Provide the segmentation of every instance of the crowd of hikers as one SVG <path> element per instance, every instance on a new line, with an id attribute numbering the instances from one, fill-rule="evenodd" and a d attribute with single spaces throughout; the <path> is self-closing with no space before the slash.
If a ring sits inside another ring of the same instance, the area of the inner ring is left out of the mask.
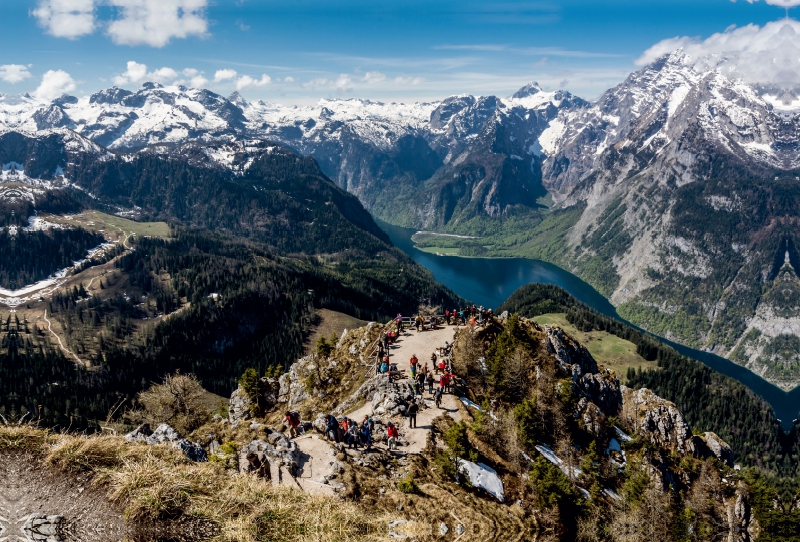
<path id="1" fill-rule="evenodd" d="M 452 345 L 447 342 L 431 354 L 430 364 L 421 362 L 415 353 L 409 360 L 409 374 L 415 397 L 409 403 L 404 414 L 408 417 L 408 428 L 416 428 L 416 418 L 426 392 L 431 396 L 437 408 L 441 408 L 442 396 L 447 393 L 462 393 L 463 382 L 453 372 L 451 359 Z M 372 447 L 375 421 L 367 414 L 361 422 L 345 416 L 339 419 L 331 413 L 325 417 L 326 425 L 325 435 L 327 439 L 356 448 L 363 446 L 367 448 Z M 404 330 L 403 318 L 399 313 L 394 321 L 395 327 L 385 332 L 378 342 L 375 355 L 375 374 L 387 374 L 396 379 L 405 378 L 403 372 L 398 369 L 397 364 L 390 361 L 389 349 L 397 340 Z M 444 323 L 453 325 L 480 324 L 492 315 L 492 310 L 474 306 L 451 311 L 447 309 L 444 314 Z M 292 439 L 303 431 L 299 413 L 295 411 L 286 412 L 283 423 Z M 387 444 L 390 450 L 396 449 L 400 431 L 395 423 L 388 421 L 386 425 Z M 424 319 L 419 315 L 413 322 L 419 331 L 423 325 Z M 431 325 L 439 324 L 435 316 L 429 321 Z"/>

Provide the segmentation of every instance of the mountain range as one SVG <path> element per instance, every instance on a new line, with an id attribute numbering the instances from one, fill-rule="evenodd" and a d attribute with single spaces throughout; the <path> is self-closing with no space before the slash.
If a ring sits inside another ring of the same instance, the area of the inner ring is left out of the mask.
<path id="1" fill-rule="evenodd" d="M 82 154 L 99 156 L 94 162 L 124 169 L 122 162 L 181 152 L 209 171 L 227 169 L 236 181 L 247 182 L 249 168 L 259 161 L 249 149 L 270 147 L 264 140 L 317 160 L 319 172 L 356 197 L 373 216 L 396 225 L 463 235 L 469 239 L 431 236 L 419 239 L 421 244 L 457 247 L 462 255 L 525 256 L 549 260 L 579 275 L 610 299 L 623 317 L 657 334 L 728 357 L 787 390 L 800 384 L 800 290 L 796 233 L 800 167 L 800 90 L 748 85 L 717 70 L 702 70 L 679 50 L 641 69 L 591 103 L 564 91 L 546 92 L 533 82 L 509 97 L 458 95 L 437 102 L 406 104 L 353 99 L 323 100 L 310 107 L 289 107 L 244 99 L 236 93 L 226 98 L 205 90 L 148 83 L 135 92 L 113 87 L 82 98 L 67 96 L 45 103 L 25 95 L 0 99 L 0 125 L 5 134 L 22 134 L 32 149 L 44 149 L 51 138 L 60 138 Z M 44 151 L 33 167 L 13 168 L 4 156 L 4 176 L 20 168 L 29 178 L 76 184 L 95 196 L 78 158 L 62 163 Z M 149 201 L 126 199 L 125 212 L 142 208 L 180 218 L 181 208 L 163 210 L 156 196 Z M 243 214 L 239 223 L 226 226 L 241 234 L 256 217 Z M 215 221 L 206 213 L 205 228 Z"/>

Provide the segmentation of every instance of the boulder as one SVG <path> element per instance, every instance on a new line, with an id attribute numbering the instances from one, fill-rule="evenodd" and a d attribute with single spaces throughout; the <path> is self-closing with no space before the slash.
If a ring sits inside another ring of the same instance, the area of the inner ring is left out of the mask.
<path id="1" fill-rule="evenodd" d="M 162 423 L 157 427 L 155 431 L 145 439 L 147 444 L 151 445 L 156 444 L 173 443 L 181 439 L 181 438 L 177 431 L 168 424 Z"/>
<path id="2" fill-rule="evenodd" d="M 142 442 L 148 445 L 165 444 L 169 444 L 174 448 L 182 451 L 186 457 L 192 461 L 199 462 L 203 462 L 208 461 L 208 456 L 201 444 L 180 437 L 177 431 L 168 424 L 163 423 L 158 426 L 155 431 L 150 431 L 149 424 L 144 423 L 124 437 L 127 442 L 132 443 Z"/>
<path id="3" fill-rule="evenodd" d="M 180 439 L 172 445 L 177 449 L 180 449 L 187 458 L 194 462 L 205 462 L 209 460 L 206 452 L 199 443 L 193 442 L 186 439 Z"/>
<path id="4" fill-rule="evenodd" d="M 270 441 L 259 439 L 253 441 L 239 450 L 239 460 L 240 470 L 244 472 L 250 472 L 242 466 L 254 465 L 253 455 L 259 459 L 259 464 L 264 465 L 266 461 L 278 466 L 284 466 L 294 473 L 299 463 L 299 449 L 296 444 L 282 434 L 277 432 L 272 432 L 267 437 Z"/>
<path id="5" fill-rule="evenodd" d="M 149 437 L 153 433 L 148 423 L 143 423 L 135 429 L 129 433 L 124 436 L 125 440 L 130 443 L 141 442 L 146 442 L 147 437 Z"/>

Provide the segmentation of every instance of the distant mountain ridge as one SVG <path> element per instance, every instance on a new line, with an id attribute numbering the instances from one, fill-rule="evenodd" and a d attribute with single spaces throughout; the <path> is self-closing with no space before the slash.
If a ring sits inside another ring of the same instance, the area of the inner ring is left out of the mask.
<path id="1" fill-rule="evenodd" d="M 398 104 L 355 99 L 322 101 L 306 108 L 247 101 L 234 92 L 228 99 L 205 90 L 147 84 L 135 92 L 113 88 L 80 99 L 66 96 L 45 104 L 28 97 L 0 99 L 0 126 L 43 137 L 53 131 L 73 131 L 114 151 L 199 141 L 242 145 L 251 140 L 268 140 L 315 158 L 323 174 L 356 197 L 376 217 L 397 225 L 468 235 L 479 239 L 446 240 L 466 255 L 524 256 L 549 260 L 576 273 L 606 295 L 627 319 L 667 337 L 729 357 L 788 390 L 800 383 L 800 303 L 796 303 L 787 282 L 795 279 L 798 213 L 795 203 L 800 189 L 800 91 L 768 85 L 753 86 L 728 78 L 718 70 L 703 71 L 679 50 L 639 70 L 591 104 L 565 91 L 546 92 L 532 82 L 509 97 L 457 95 L 432 103 Z M 235 169 L 242 164 L 220 158 L 217 166 Z M 788 253 L 792 273 L 778 272 Z"/>

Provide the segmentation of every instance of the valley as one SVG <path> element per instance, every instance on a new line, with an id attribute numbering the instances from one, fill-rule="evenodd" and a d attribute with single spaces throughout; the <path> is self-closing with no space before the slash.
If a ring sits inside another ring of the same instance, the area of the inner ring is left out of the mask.
<path id="1" fill-rule="evenodd" d="M 288 107 L 176 85 L 144 83 L 136 92 L 115 87 L 77 98 L 0 97 L 0 250 L 0 454 L 11 454 L 8 480 L 38 464 L 65 476 L 67 489 L 85 479 L 132 499 L 100 510 L 124 529 L 221 529 L 230 540 L 264 540 L 286 509 L 330 534 L 342 516 L 315 517 L 318 510 L 343 510 L 357 540 L 368 532 L 459 539 L 626 539 L 632 525 L 656 525 L 673 540 L 768 541 L 796 528 L 800 375 L 800 291 L 798 244 L 798 113 L 770 88 L 756 88 L 699 65 L 678 50 L 644 66 L 593 102 L 530 83 L 508 97 L 460 95 L 425 103 L 384 103 L 361 99 L 325 99 L 312 106 Z M 495 311 L 475 324 L 419 331 L 397 330 L 392 322 L 396 314 L 439 313 L 473 303 Z M 411 353 L 426 361 L 437 351 L 458 375 L 440 404 L 407 377 Z M 326 441 L 328 415 L 375 418 L 374 445 L 361 451 Z M 388 331 L 385 355 L 400 369 L 389 375 L 375 373 L 375 359 Z M 286 411 L 295 412 L 305 434 L 294 440 L 283 435 Z M 161 484 L 164 477 L 193 489 L 179 498 Z M 399 451 L 388 447 L 390 420 L 400 428 Z M 413 427 L 406 413 L 417 406 L 420 426 Z M 148 474 L 137 486 L 131 469 Z M 292 507 L 275 508 L 289 494 Z"/>
<path id="2" fill-rule="evenodd" d="M 248 141 L 272 141 L 315 159 L 322 174 L 357 198 L 373 216 L 391 224 L 426 231 L 415 238 L 420 248 L 435 254 L 488 257 L 525 257 L 551 262 L 579 276 L 608 298 L 627 320 L 671 340 L 728 358 L 788 392 L 798 385 L 795 306 L 783 293 L 793 282 L 782 272 L 780 287 L 774 282 L 786 253 L 794 270 L 796 169 L 794 154 L 798 118 L 790 100 L 770 87 L 751 87 L 704 68 L 682 53 L 674 51 L 641 69 L 591 103 L 563 91 L 546 92 L 533 82 L 507 98 L 492 96 L 455 96 L 431 103 L 383 103 L 360 99 L 324 100 L 313 106 L 290 108 L 231 95 L 228 99 L 203 90 L 149 83 L 135 92 L 112 88 L 78 99 L 62 99 L 44 105 L 28 99 L 0 103 L 7 113 L 5 129 L 44 133 L 74 130 L 75 146 L 90 150 L 89 140 L 113 150 L 150 149 L 140 155 L 169 154 L 178 147 L 196 163 L 215 164 L 245 177 L 250 169 Z M 23 178 L 37 178 L 38 171 L 23 171 Z M 181 217 L 178 207 L 167 212 L 172 219 Z M 203 224 L 219 220 L 206 211 Z M 125 208 L 136 215 L 141 202 Z M 229 231 L 245 231 L 226 223 Z"/>

